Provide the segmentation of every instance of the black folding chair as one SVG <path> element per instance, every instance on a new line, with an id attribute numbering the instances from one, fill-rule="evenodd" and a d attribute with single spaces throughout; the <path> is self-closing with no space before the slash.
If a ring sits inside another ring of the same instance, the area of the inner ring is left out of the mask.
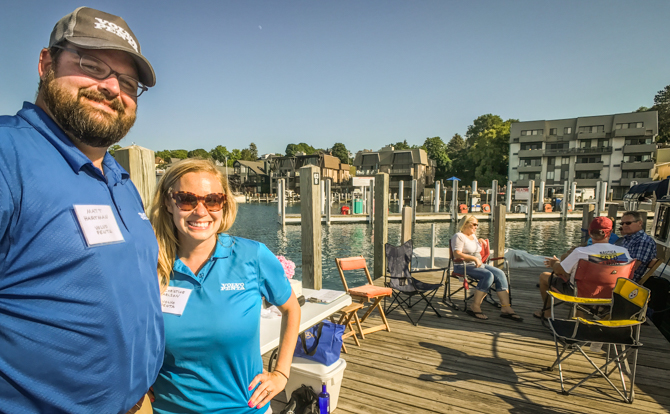
<path id="1" fill-rule="evenodd" d="M 386 258 L 387 262 L 387 272 L 385 276 L 385 285 L 393 290 L 392 297 L 392 301 L 386 309 L 387 314 L 395 309 L 399 307 L 405 312 L 411 323 L 417 326 L 420 320 L 428 308 L 431 307 L 437 316 L 441 317 L 440 313 L 434 308 L 431 302 L 437 291 L 441 287 L 444 280 L 447 268 L 442 268 L 415 270 L 411 271 L 410 269 L 413 247 L 412 241 L 410 240 L 400 246 L 385 245 Z M 426 283 L 415 278 L 413 275 L 420 273 L 436 272 L 437 271 L 442 271 L 442 278 L 439 283 Z M 424 300 L 426 304 L 418 319 L 414 321 L 407 310 Z M 416 298 L 416 302 L 412 303 L 412 298 Z"/>

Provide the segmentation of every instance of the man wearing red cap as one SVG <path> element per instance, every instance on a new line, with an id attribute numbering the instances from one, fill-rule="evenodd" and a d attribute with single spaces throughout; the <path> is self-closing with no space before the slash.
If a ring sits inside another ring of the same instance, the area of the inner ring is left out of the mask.
<path id="1" fill-rule="evenodd" d="M 575 248 L 562 262 L 556 256 L 545 259 L 545 266 L 552 269 L 555 276 L 550 283 L 551 272 L 545 272 L 540 275 L 540 292 L 544 303 L 546 303 L 547 292 L 551 287 L 563 294 L 573 295 L 574 280 L 578 262 L 582 259 L 605 264 L 622 264 L 630 262 L 632 259 L 627 249 L 623 247 L 610 244 L 609 239 L 613 226 L 612 221 L 606 217 L 596 217 L 589 226 L 589 233 L 593 241 L 592 245 Z M 550 312 L 546 310 L 543 316 L 541 310 L 534 313 L 535 317 L 548 317 Z"/>

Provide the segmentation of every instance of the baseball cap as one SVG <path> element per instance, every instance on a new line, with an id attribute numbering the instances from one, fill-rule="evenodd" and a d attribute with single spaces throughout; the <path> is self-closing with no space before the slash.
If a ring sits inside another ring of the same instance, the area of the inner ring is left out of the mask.
<path id="1" fill-rule="evenodd" d="M 148 60 L 142 55 L 139 42 L 125 21 L 120 17 L 94 9 L 86 7 L 80 7 L 61 19 L 55 25 L 50 37 L 49 48 L 66 41 L 76 46 L 86 49 L 107 49 L 123 51 L 130 54 L 138 66 L 140 81 L 148 87 L 154 86 L 156 82 L 154 70 Z"/>
<path id="2" fill-rule="evenodd" d="M 589 232 L 598 231 L 596 230 L 601 230 L 607 233 L 611 232 L 613 227 L 612 220 L 607 217 L 597 217 L 589 224 Z"/>

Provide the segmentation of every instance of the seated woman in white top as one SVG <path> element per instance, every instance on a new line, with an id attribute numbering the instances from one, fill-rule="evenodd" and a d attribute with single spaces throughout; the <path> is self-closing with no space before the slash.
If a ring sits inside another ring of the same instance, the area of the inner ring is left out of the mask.
<path id="1" fill-rule="evenodd" d="M 495 289 L 501 304 L 501 317 L 520 322 L 524 319 L 514 313 L 509 300 L 509 289 L 506 277 L 503 271 L 495 267 L 482 263 L 481 256 L 481 243 L 484 239 L 477 239 L 475 233 L 478 226 L 478 221 L 472 214 L 467 214 L 459 222 L 460 231 L 452 237 L 451 243 L 454 259 L 463 260 L 466 264 L 454 264 L 455 273 L 463 273 L 465 265 L 467 275 L 478 281 L 471 306 L 466 312 L 473 317 L 484 320 L 489 318 L 481 310 L 481 305 L 491 286 L 495 283 Z"/>

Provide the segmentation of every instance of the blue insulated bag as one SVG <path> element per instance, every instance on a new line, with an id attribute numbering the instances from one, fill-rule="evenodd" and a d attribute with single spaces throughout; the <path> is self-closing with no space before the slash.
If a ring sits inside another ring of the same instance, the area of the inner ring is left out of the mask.
<path id="1" fill-rule="evenodd" d="M 307 330 L 299 335 L 294 354 L 294 356 L 311 360 L 327 365 L 331 365 L 339 360 L 342 347 L 342 336 L 346 326 L 337 324 L 325 320 L 320 323 Z"/>

